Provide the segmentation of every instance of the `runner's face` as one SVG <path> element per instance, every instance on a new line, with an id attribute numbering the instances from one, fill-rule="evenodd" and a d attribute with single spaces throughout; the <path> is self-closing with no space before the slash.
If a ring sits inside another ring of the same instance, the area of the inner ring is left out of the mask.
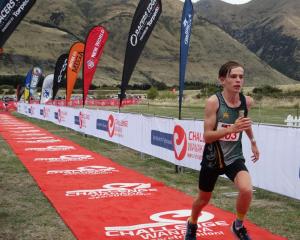
<path id="1" fill-rule="evenodd" d="M 244 69 L 241 67 L 237 67 L 232 69 L 231 69 L 230 73 L 225 77 L 227 78 L 222 78 L 221 81 L 223 85 L 224 89 L 225 89 L 231 92 L 238 93 L 240 92 L 242 87 L 244 83 Z"/>

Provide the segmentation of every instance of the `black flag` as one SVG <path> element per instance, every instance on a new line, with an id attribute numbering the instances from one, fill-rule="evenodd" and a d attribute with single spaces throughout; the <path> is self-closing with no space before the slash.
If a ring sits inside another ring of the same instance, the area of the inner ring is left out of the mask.
<path id="1" fill-rule="evenodd" d="M 134 15 L 129 33 L 128 38 L 127 46 L 125 56 L 123 71 L 121 86 L 121 92 L 119 96 L 120 100 L 120 107 L 122 102 L 125 97 L 125 94 L 127 86 L 135 66 L 148 39 L 161 13 L 162 9 L 161 0 L 140 0 L 139 4 L 136 10 Z"/>
<path id="2" fill-rule="evenodd" d="M 19 83 L 17 86 L 16 94 L 17 98 L 17 101 L 20 101 L 22 95 L 23 95 L 25 88 L 25 87 L 20 85 Z"/>
<path id="3" fill-rule="evenodd" d="M 0 3 L 0 48 L 2 48 L 4 44 L 9 37 L 21 21 L 31 8 L 37 0 L 1 0 Z"/>
<path id="4" fill-rule="evenodd" d="M 52 100 L 54 100 L 57 93 L 59 89 L 63 84 L 64 77 L 66 73 L 68 61 L 68 54 L 62 54 L 57 60 L 55 68 L 53 84 L 53 93 Z"/>

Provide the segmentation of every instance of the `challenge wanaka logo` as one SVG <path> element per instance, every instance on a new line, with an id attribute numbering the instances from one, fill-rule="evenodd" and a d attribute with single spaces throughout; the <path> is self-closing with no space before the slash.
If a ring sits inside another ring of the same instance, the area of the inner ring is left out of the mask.
<path id="1" fill-rule="evenodd" d="M 22 134 L 27 133 L 35 133 L 42 132 L 40 130 L 36 129 L 26 129 L 28 130 L 24 129 L 26 130 L 12 131 L 12 133 L 24 133 Z"/>
<path id="2" fill-rule="evenodd" d="M 40 109 L 40 115 L 44 117 L 42 118 L 48 118 L 50 111 L 50 110 L 51 109 L 44 107 Z"/>
<path id="3" fill-rule="evenodd" d="M 79 125 L 80 128 L 86 128 L 86 124 L 87 120 L 91 119 L 90 118 L 90 115 L 88 114 L 86 114 L 80 111 L 78 116 L 74 116 L 74 119 L 75 125 Z"/>
<path id="4" fill-rule="evenodd" d="M 106 131 L 111 139 L 113 137 L 115 136 L 119 137 L 123 137 L 123 132 L 128 126 L 128 121 L 126 120 L 120 120 L 116 118 L 111 114 L 110 114 L 107 120 L 99 119 L 97 119 L 96 124 L 96 128 L 99 130 Z"/>
<path id="5" fill-rule="evenodd" d="M 191 130 L 187 131 L 180 125 L 175 125 L 173 130 L 173 134 L 168 133 L 155 130 L 151 130 L 151 144 L 159 147 L 167 149 L 173 151 L 176 159 L 180 161 L 187 157 L 191 159 L 202 160 L 202 154 L 204 146 L 203 133 Z"/>
<path id="6" fill-rule="evenodd" d="M 54 112 L 54 118 L 58 120 L 59 123 L 64 122 L 65 122 L 67 114 L 67 111 L 64 111 L 59 108 L 58 108 L 57 112 Z"/>
<path id="7" fill-rule="evenodd" d="M 23 130 L 30 129 L 34 129 L 34 127 L 28 126 L 23 126 L 19 127 L 15 127 L 11 128 L 11 127 L 7 129 L 14 130 Z"/>
<path id="8" fill-rule="evenodd" d="M 31 105 L 28 109 L 28 113 L 33 116 L 35 111 L 35 108 L 32 106 Z"/>
<path id="9" fill-rule="evenodd" d="M 82 166 L 84 167 L 79 167 L 75 169 L 63 170 L 51 170 L 47 171 L 47 174 L 50 175 L 55 175 L 53 174 L 62 175 L 102 175 L 111 174 L 115 172 L 119 172 L 119 171 L 112 167 L 100 166 Z"/>
<path id="10" fill-rule="evenodd" d="M 113 116 L 114 115 L 110 115 L 108 119 L 108 123 L 107 127 L 108 133 L 110 137 L 113 137 L 115 129 L 115 120 Z"/>
<path id="11" fill-rule="evenodd" d="M 84 189 L 80 190 L 66 191 L 65 196 L 70 197 L 86 197 L 89 199 L 101 199 L 106 198 L 125 197 L 142 196 L 151 195 L 152 192 L 157 192 L 157 189 L 151 187 L 151 183 L 110 183 L 112 184 L 107 184 L 103 185 L 103 187 L 99 189 Z"/>
<path id="12" fill-rule="evenodd" d="M 139 222 L 135 225 L 127 226 L 115 226 L 105 227 L 105 232 L 106 236 L 112 239 L 122 239 L 123 236 L 129 236 L 136 240 L 140 239 L 155 240 L 169 240 L 182 239 L 186 232 L 186 220 L 190 215 L 192 211 L 185 209 L 178 210 L 173 210 L 162 212 L 155 213 L 149 216 L 149 222 Z M 197 223 L 198 227 L 197 233 L 197 237 L 218 237 L 218 239 L 225 239 L 225 235 L 224 230 L 227 229 L 231 225 L 225 221 L 227 220 L 214 220 L 215 216 L 211 213 L 206 211 L 202 211 Z"/>
<path id="13" fill-rule="evenodd" d="M 58 151 L 56 152 L 62 151 L 75 150 L 75 147 L 71 146 L 67 146 L 61 145 L 59 146 L 50 146 L 38 148 L 25 148 L 25 151 L 39 151 L 37 152 L 46 151 L 52 151 L 50 152 Z"/>
<path id="14" fill-rule="evenodd" d="M 46 143 L 52 143 L 61 142 L 61 140 L 57 139 L 30 139 L 30 140 L 28 139 L 26 140 L 19 140 L 16 142 L 21 143 L 30 143 L 34 144 L 35 143 L 39 144 Z"/>
<path id="15" fill-rule="evenodd" d="M 176 125 L 174 129 L 173 136 L 173 143 L 175 156 L 177 160 L 181 160 L 185 157 L 187 150 L 187 139 L 186 134 L 184 130 L 181 126 L 177 125 Z"/>
<path id="16" fill-rule="evenodd" d="M 94 158 L 90 155 L 62 155 L 59 157 L 55 157 L 39 158 L 35 158 L 34 161 L 39 161 L 54 162 L 75 162 L 84 161 L 93 160 Z"/>

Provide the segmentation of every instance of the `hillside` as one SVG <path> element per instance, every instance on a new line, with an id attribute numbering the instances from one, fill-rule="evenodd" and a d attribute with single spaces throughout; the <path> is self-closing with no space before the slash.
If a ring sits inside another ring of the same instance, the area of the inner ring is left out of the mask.
<path id="1" fill-rule="evenodd" d="M 195 10 L 198 16 L 201 16 L 210 22 L 217 25 L 237 40 L 245 45 L 258 56 L 274 68 L 293 79 L 300 80 L 300 1 L 294 0 L 253 0 L 246 4 L 240 5 L 233 5 L 217 0 L 202 0 L 195 5 Z"/>
<path id="2" fill-rule="evenodd" d="M 32 65 L 39 64 L 44 68 L 46 75 L 54 72 L 54 65 L 60 54 L 68 52 L 71 45 L 77 39 L 84 41 L 89 29 L 93 26 L 99 24 L 107 28 L 109 32 L 109 38 L 100 61 L 93 83 L 97 85 L 107 85 L 120 84 L 122 74 L 124 57 L 128 33 L 133 15 L 137 5 L 138 1 L 134 0 L 89 1 L 85 0 L 52 0 L 38 1 L 10 38 L 4 47 L 4 53 L 0 58 L 0 75 L 15 74 L 24 75 Z M 244 46 L 222 30 L 196 14 L 192 31 L 190 54 L 186 77 L 186 81 L 216 82 L 219 66 L 227 60 L 236 60 L 245 64 L 247 70 L 246 85 L 277 84 L 287 84 L 295 82 L 270 67 Z M 182 12 L 182 2 L 174 0 L 162 0 L 163 12 L 143 52 L 132 76 L 130 83 L 152 83 L 156 81 L 163 82 L 169 85 L 178 84 L 179 41 L 181 10 Z"/>

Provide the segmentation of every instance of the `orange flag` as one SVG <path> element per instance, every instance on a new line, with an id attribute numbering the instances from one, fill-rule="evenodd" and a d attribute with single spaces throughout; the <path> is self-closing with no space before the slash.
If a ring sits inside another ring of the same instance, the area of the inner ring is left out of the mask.
<path id="1" fill-rule="evenodd" d="M 68 105 L 77 79 L 78 74 L 81 68 L 83 61 L 84 50 L 85 44 L 81 42 L 75 42 L 70 49 L 68 60 L 67 72 L 66 79 L 67 77 L 67 82 L 66 101 L 66 105 Z"/>

